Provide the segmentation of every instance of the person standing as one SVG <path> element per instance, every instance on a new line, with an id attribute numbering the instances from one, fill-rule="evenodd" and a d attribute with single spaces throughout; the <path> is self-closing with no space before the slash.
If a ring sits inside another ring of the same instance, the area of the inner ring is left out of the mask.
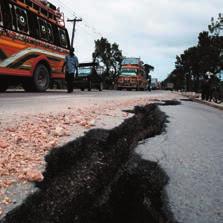
<path id="1" fill-rule="evenodd" d="M 202 81 L 202 100 L 208 100 L 209 98 L 209 82 L 208 77 L 209 76 L 205 75 Z"/>
<path id="2" fill-rule="evenodd" d="M 69 93 L 73 92 L 74 85 L 73 87 L 73 85 L 74 77 L 78 75 L 78 59 L 76 55 L 74 53 L 74 49 L 73 46 L 70 50 L 69 54 L 65 57 L 65 60 L 62 68 L 62 72 L 64 71 L 64 67 L 66 67 L 65 72 L 65 79 L 67 83 L 67 92 Z"/>

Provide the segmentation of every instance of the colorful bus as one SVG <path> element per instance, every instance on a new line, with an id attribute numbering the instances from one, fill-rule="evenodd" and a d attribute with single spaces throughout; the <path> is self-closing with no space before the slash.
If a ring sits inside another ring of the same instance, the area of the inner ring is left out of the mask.
<path id="1" fill-rule="evenodd" d="M 138 90 L 147 90 L 148 88 L 148 82 L 143 64 L 143 62 L 139 59 L 141 58 L 125 58 L 122 63 L 120 75 L 119 76 L 116 83 L 116 89 L 120 90 L 124 89 L 131 90 L 133 89 Z"/>
<path id="2" fill-rule="evenodd" d="M 70 47 L 68 32 L 65 27 L 64 16 L 57 7 L 45 0 L 0 0 L 0 92 L 6 91 L 9 85 L 13 85 L 21 83 L 25 91 L 36 91 L 41 92 L 46 91 L 52 79 L 64 79 L 64 75 L 61 70 L 65 55 Z"/>

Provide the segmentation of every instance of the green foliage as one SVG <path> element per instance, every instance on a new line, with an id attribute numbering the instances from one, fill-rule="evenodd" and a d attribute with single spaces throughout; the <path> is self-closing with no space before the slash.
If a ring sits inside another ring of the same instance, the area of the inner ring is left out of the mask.
<path id="1" fill-rule="evenodd" d="M 119 48 L 119 45 L 117 43 L 113 43 L 111 49 L 111 66 L 113 67 L 114 71 L 114 75 L 117 76 L 119 71 L 121 67 L 121 65 L 123 58 L 122 52 Z"/>
<path id="2" fill-rule="evenodd" d="M 144 67 L 147 77 L 152 70 L 153 72 L 155 68 L 152 66 L 148 64 L 144 64 Z"/>
<path id="3" fill-rule="evenodd" d="M 218 36 L 221 32 L 223 29 L 223 17 L 221 13 L 219 13 L 218 18 L 215 20 L 213 17 L 211 20 L 211 24 L 208 26 L 210 33 L 215 34 L 213 35 Z"/>
<path id="4" fill-rule="evenodd" d="M 180 70 L 182 69 L 177 68 L 173 70 L 168 76 L 162 84 L 165 86 L 168 84 L 166 83 L 174 83 L 174 86 L 175 90 L 180 90 L 185 88 L 185 80 L 184 73 Z"/>
<path id="5" fill-rule="evenodd" d="M 108 79 L 113 79 L 117 76 L 121 66 L 121 64 L 123 57 L 122 52 L 119 48 L 119 45 L 116 43 L 111 44 L 107 39 L 102 37 L 102 38 L 95 41 L 95 50 L 92 55 L 94 61 L 99 61 L 97 62 L 103 63 L 106 69 L 105 72 L 104 77 Z"/>
<path id="6" fill-rule="evenodd" d="M 211 72 L 215 74 L 219 73 L 223 68 L 223 36 L 217 35 L 210 35 L 210 32 L 204 31 L 199 34 L 198 38 L 198 42 L 196 46 L 191 47 L 187 49 L 180 55 L 176 57 L 175 68 L 164 82 L 171 82 L 175 84 L 175 88 L 186 88 L 186 90 L 192 90 L 199 91 L 201 83 L 202 78 L 203 79 L 207 72 Z M 208 29 L 211 29 L 210 25 Z M 213 29 L 217 28 L 212 27 Z"/>

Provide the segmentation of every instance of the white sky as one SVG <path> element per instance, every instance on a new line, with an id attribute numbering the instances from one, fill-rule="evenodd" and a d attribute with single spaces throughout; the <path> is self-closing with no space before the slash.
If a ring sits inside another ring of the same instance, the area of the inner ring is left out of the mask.
<path id="1" fill-rule="evenodd" d="M 183 52 L 187 48 L 196 44 L 199 32 L 206 30 L 210 21 L 211 17 L 217 17 L 218 13 L 223 11 L 223 0 L 73 0 L 51 0 L 50 2 L 60 7 L 65 14 L 66 18 L 72 18 L 72 13 L 75 12 L 77 16 L 82 18 L 84 22 L 77 23 L 75 41 L 75 49 L 80 62 L 86 62 L 91 60 L 91 56 L 94 49 L 94 40 L 101 37 L 98 33 L 107 38 L 111 43 L 116 42 L 118 43 L 125 56 L 141 57 L 144 62 L 154 66 L 155 70 L 152 74 L 153 77 L 162 80 L 173 70 L 176 56 Z M 71 34 L 72 24 L 66 25 Z"/>

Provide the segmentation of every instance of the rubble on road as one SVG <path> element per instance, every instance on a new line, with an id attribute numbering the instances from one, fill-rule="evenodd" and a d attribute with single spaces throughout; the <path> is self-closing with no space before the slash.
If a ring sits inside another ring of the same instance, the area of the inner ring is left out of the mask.
<path id="1" fill-rule="evenodd" d="M 169 179 L 156 162 L 143 161 L 140 157 L 136 157 L 134 150 L 139 141 L 162 133 L 165 127 L 166 120 L 166 116 L 155 104 L 151 104 L 144 107 L 136 107 L 134 110 L 134 116 L 126 120 L 120 125 L 112 130 L 94 129 L 87 132 L 85 136 L 79 138 L 53 150 L 50 153 L 46 158 L 47 165 L 43 181 L 37 184 L 38 191 L 27 198 L 22 205 L 7 214 L 2 223 L 9 223 L 14 222 L 21 223 L 58 222 L 99 223 L 130 222 L 128 223 L 149 222 L 155 223 L 162 222 L 174 222 L 162 208 L 163 202 L 162 196 L 163 190 Z"/>
<path id="2" fill-rule="evenodd" d="M 88 107 L 88 109 L 79 107 L 75 105 L 70 105 L 67 110 L 55 113 L 42 113 L 35 115 L 21 117 L 21 120 L 14 123 L 10 123 L 6 126 L 0 123 L 1 130 L 0 137 L 0 214 L 4 215 L 4 210 L 7 209 L 8 204 L 4 203 L 5 196 L 11 189 L 11 187 L 17 183 L 25 184 L 31 182 L 42 181 L 44 176 L 40 173 L 44 171 L 45 165 L 44 157 L 54 148 L 68 141 L 84 134 L 88 130 L 92 128 L 101 127 L 110 129 L 118 125 L 125 119 L 129 117 L 128 113 L 121 111 L 127 108 L 131 109 L 136 105 L 143 105 L 148 104 L 156 100 L 160 100 L 169 99 L 169 94 L 167 99 L 165 96 L 157 98 L 140 98 L 123 100 L 109 101 L 102 103 L 91 103 Z M 12 200 L 16 199 L 16 195 L 10 198 Z M 172 95 L 173 99 L 177 96 Z"/>

